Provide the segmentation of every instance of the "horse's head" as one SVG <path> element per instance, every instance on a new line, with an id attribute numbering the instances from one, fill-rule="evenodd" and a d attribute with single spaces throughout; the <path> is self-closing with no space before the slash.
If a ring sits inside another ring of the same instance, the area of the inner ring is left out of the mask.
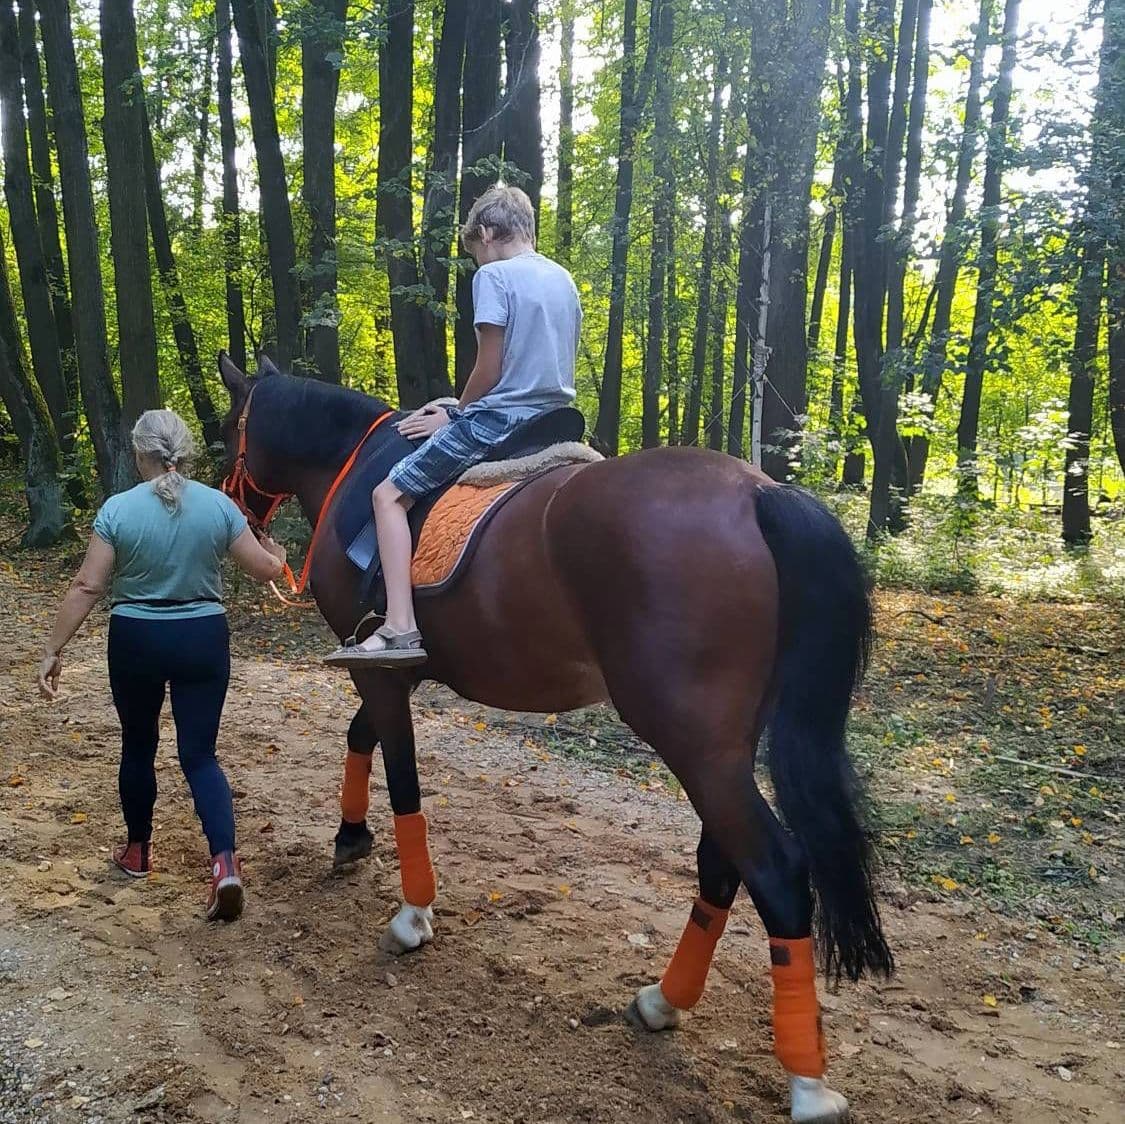
<path id="1" fill-rule="evenodd" d="M 272 487 L 270 465 L 266 463 L 262 450 L 247 441 L 245 435 L 249 419 L 248 407 L 252 390 L 263 380 L 280 375 L 279 370 L 267 356 L 261 356 L 255 377 L 247 376 L 224 351 L 219 353 L 218 366 L 222 380 L 230 396 L 230 408 L 222 424 L 221 430 L 225 452 L 223 474 L 223 488 L 240 507 L 255 527 L 266 526 L 279 504 L 282 493 L 268 490 Z"/>

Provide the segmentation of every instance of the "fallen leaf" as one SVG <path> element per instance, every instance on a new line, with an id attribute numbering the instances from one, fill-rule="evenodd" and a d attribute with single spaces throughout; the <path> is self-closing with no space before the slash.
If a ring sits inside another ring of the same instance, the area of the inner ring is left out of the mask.
<path id="1" fill-rule="evenodd" d="M 1073 747 L 1073 752 L 1078 756 L 1082 756 L 1086 755 L 1087 751 L 1087 747 L 1082 744 L 1078 744 Z"/>
<path id="2" fill-rule="evenodd" d="M 18 774 L 12 774 L 8 779 L 7 784 L 11 787 L 21 787 L 25 782 L 24 777 Z"/>
<path id="3" fill-rule="evenodd" d="M 954 793 L 947 793 L 945 797 L 945 802 L 952 803 L 956 802 L 956 797 Z"/>
<path id="4" fill-rule="evenodd" d="M 485 722 L 482 721 L 478 721 L 473 724 L 473 728 L 478 732 L 482 732 L 486 730 L 487 726 Z"/>
<path id="5" fill-rule="evenodd" d="M 988 843 L 994 845 L 1000 841 L 1001 837 L 997 832 L 990 832 L 987 838 Z"/>
<path id="6" fill-rule="evenodd" d="M 45 1044 L 44 1041 L 38 1038 L 29 1038 L 24 1041 L 24 1046 L 30 1049 L 37 1049 L 41 1047 Z"/>
<path id="7" fill-rule="evenodd" d="M 642 932 L 628 934 L 627 941 L 635 947 L 648 949 L 652 947 L 650 938 Z"/>
<path id="8" fill-rule="evenodd" d="M 962 835 L 960 839 L 960 845 L 973 845 L 974 841 L 973 837 L 969 835 Z"/>
<path id="9" fill-rule="evenodd" d="M 497 903 L 503 899 L 503 893 L 495 890 L 489 893 L 488 900 L 493 903 Z"/>
<path id="10" fill-rule="evenodd" d="M 1072 1071 L 1065 1066 L 1060 1066 L 1057 1067 L 1056 1071 L 1058 1075 L 1063 1081 L 1068 1082 L 1072 1081 L 1073 1077 Z"/>
<path id="11" fill-rule="evenodd" d="M 82 824 L 87 822 L 88 817 L 86 813 L 82 812 L 76 812 L 72 814 L 70 824 Z"/>
<path id="12" fill-rule="evenodd" d="M 932 881 L 946 891 L 953 891 L 959 888 L 959 884 L 953 879 L 947 876 L 939 875 L 934 875 Z"/>
<path id="13" fill-rule="evenodd" d="M 982 995 L 982 1002 L 987 1006 L 991 1008 L 996 1008 L 998 1004 L 997 998 L 993 995 L 989 994 Z"/>

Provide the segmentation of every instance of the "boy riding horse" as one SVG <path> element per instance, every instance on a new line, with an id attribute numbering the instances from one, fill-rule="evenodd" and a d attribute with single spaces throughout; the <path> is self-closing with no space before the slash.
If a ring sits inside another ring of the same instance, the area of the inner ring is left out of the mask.
<path id="1" fill-rule="evenodd" d="M 411 575 L 412 542 L 407 513 L 414 502 L 449 483 L 483 459 L 520 425 L 540 413 L 572 404 L 575 396 L 575 366 L 582 316 L 577 289 L 568 271 L 535 250 L 535 217 L 530 199 L 520 188 L 499 184 L 488 189 L 473 205 L 461 232 L 461 242 L 479 266 L 473 278 L 474 322 L 478 344 L 476 362 L 456 407 L 433 401 L 400 421 L 397 428 L 408 439 L 426 438 L 425 443 L 397 464 L 372 495 L 380 560 L 386 586 L 387 608 L 385 623 L 362 643 L 341 647 L 324 659 L 327 664 L 351 669 L 417 666 L 428 659 L 414 615 Z"/>

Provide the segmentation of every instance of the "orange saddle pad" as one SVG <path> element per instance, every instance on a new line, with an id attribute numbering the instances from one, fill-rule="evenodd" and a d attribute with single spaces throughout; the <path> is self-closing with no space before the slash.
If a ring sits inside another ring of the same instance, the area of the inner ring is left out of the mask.
<path id="1" fill-rule="evenodd" d="M 457 484 L 451 486 L 428 513 L 419 536 L 412 563 L 412 577 L 414 588 L 419 589 L 441 585 L 451 577 L 469 548 L 474 530 L 485 516 L 516 484 L 511 481 L 486 487 Z"/>

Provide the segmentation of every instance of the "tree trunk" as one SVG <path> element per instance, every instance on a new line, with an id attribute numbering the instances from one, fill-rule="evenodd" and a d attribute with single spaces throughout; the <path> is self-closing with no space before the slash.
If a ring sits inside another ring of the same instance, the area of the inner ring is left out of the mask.
<path id="1" fill-rule="evenodd" d="M 668 389 L 668 409 L 667 442 L 670 446 L 679 444 L 681 376 L 679 366 L 679 357 L 681 322 L 680 300 L 678 293 L 675 248 L 675 228 L 678 217 L 674 214 L 667 230 L 666 257 L 667 269 L 666 319 L 667 329 L 667 343 L 665 359 L 665 382 Z"/>
<path id="2" fill-rule="evenodd" d="M 830 17 L 828 0 L 802 0 L 793 4 L 781 27 L 780 46 L 784 79 L 771 87 L 767 100 L 775 107 L 771 114 L 766 201 L 770 208 L 771 248 L 770 306 L 767 337 L 768 375 L 764 389 L 762 420 L 763 444 L 762 469 L 775 480 L 787 479 L 799 447 L 807 403 L 807 282 L 810 196 L 814 171 L 821 91 L 825 69 Z"/>
<path id="3" fill-rule="evenodd" d="M 744 454 L 744 433 L 753 341 L 752 325 L 756 324 L 760 289 L 760 264 L 762 257 L 759 239 L 765 216 L 764 199 L 754 199 L 754 150 L 748 147 L 744 163 L 743 190 L 741 201 L 742 221 L 740 226 L 735 303 L 735 329 L 731 392 L 727 434 L 727 453 L 741 458 Z"/>
<path id="4" fill-rule="evenodd" d="M 886 279 L 885 256 L 880 238 L 884 214 L 885 178 L 885 154 L 887 149 L 894 40 L 894 0 L 868 0 L 866 24 L 867 116 L 862 195 L 855 232 L 854 307 L 854 338 L 859 386 L 874 460 L 871 503 L 867 531 L 870 539 L 885 529 L 891 465 L 879 432 L 882 372 L 884 296 Z M 850 43 L 854 65 L 858 65 L 859 48 Z"/>
<path id="5" fill-rule="evenodd" d="M 1125 55 L 1125 4 L 1120 0 L 1106 0 L 1097 89 L 1090 127 L 1091 154 L 1084 178 L 1087 193 L 1081 227 L 1081 266 L 1075 294 L 1076 312 L 1075 340 L 1070 365 L 1069 411 L 1062 512 L 1062 537 L 1069 547 L 1083 546 L 1090 541 L 1089 464 L 1097 354 L 1105 267 L 1110 258 L 1109 300 L 1111 391 L 1111 413 L 1113 408 L 1115 368 L 1120 362 L 1120 275 L 1117 268 L 1123 235 L 1120 224 L 1122 179 L 1121 130 L 1125 101 Z"/>
<path id="6" fill-rule="evenodd" d="M 307 347 L 310 373 L 330 382 L 340 382 L 339 313 L 337 295 L 335 148 L 335 115 L 344 40 L 347 0 L 314 0 L 304 14 L 302 33 L 302 97 L 303 195 L 309 221 L 309 295 L 310 311 Z"/>
<path id="7" fill-rule="evenodd" d="M 31 2 L 20 6 L 18 20 L 24 93 L 26 104 L 38 228 L 49 284 L 71 421 L 59 435 L 65 450 L 71 438 L 65 430 L 72 431 L 76 423 L 79 400 L 78 371 L 72 316 L 59 230 L 59 219 L 55 195 L 54 176 L 40 61 L 36 38 L 35 8 Z"/>
<path id="8" fill-rule="evenodd" d="M 298 366 L 301 360 L 300 331 L 301 317 L 299 287 L 296 275 L 296 252 L 287 179 L 280 143 L 270 69 L 272 48 L 269 35 L 263 37 L 261 21 L 263 13 L 268 23 L 273 0 L 230 0 L 239 41 L 239 52 L 247 93 L 258 171 L 262 221 L 267 241 L 276 325 L 277 361 L 283 369 Z"/>
<path id="9" fill-rule="evenodd" d="M 683 445 L 698 445 L 702 395 L 707 359 L 709 338 L 712 326 L 712 297 L 714 262 L 720 217 L 719 192 L 719 163 L 721 157 L 724 113 L 723 95 L 728 82 L 730 59 L 725 47 L 720 46 L 714 57 L 714 77 L 707 137 L 707 156 L 704 205 L 705 213 L 702 247 L 697 285 L 697 298 L 693 337 L 691 373 L 681 437 Z"/>
<path id="10" fill-rule="evenodd" d="M 455 236 L 456 188 L 461 127 L 461 87 L 466 35 L 466 0 L 446 0 L 434 76 L 434 134 L 422 214 L 422 260 L 425 277 L 430 289 L 430 308 L 423 316 L 427 342 L 425 346 L 426 366 L 431 382 L 428 398 L 449 394 L 448 317 L 449 276 Z"/>
<path id="11" fill-rule="evenodd" d="M 59 449 L 46 407 L 37 388 L 28 378 L 3 250 L 0 245 L 0 397 L 19 438 L 25 469 L 25 496 L 29 513 L 29 522 L 20 544 L 26 547 L 43 547 L 58 541 L 66 531 L 67 521 L 59 478 L 60 458 Z"/>
<path id="12" fill-rule="evenodd" d="M 710 304 L 710 317 L 709 330 L 712 338 L 710 392 L 705 433 L 707 447 L 718 452 L 723 449 L 725 436 L 723 418 L 726 360 L 725 344 L 729 301 L 729 261 L 731 252 L 732 228 L 730 210 L 724 207 L 721 213 L 719 242 L 716 252 L 715 268 L 717 275 L 713 298 Z M 730 418 L 733 425 L 733 402 Z"/>
<path id="13" fill-rule="evenodd" d="M 838 459 L 835 449 L 842 448 L 842 434 L 844 387 L 847 364 L 848 339 L 851 311 L 852 234 L 845 224 L 842 229 L 839 274 L 838 306 L 833 355 L 833 364 L 829 393 L 828 434 L 829 440 L 835 447 L 831 455 L 831 478 L 835 478 Z M 860 474 L 861 481 L 863 473 L 861 467 Z"/>
<path id="14" fill-rule="evenodd" d="M 562 0 L 560 11 L 560 45 L 561 57 L 559 73 L 560 95 L 560 110 L 557 167 L 556 235 L 555 256 L 561 264 L 570 267 L 573 241 L 573 178 L 574 144 L 573 114 L 574 100 L 573 61 L 575 30 L 574 0 Z"/>
<path id="15" fill-rule="evenodd" d="M 610 291 L 605 353 L 597 422 L 594 433 L 595 443 L 607 454 L 616 455 L 619 448 L 624 330 L 629 236 L 634 180 L 635 140 L 656 54 L 655 16 L 660 4 L 652 4 L 648 50 L 639 83 L 636 68 L 636 42 L 637 0 L 624 0 L 624 12 L 617 167 L 610 270 Z"/>
<path id="16" fill-rule="evenodd" d="M 960 418 L 957 431 L 959 486 L 961 494 L 975 501 L 977 497 L 977 478 L 976 457 L 980 410 L 989 341 L 992 328 L 997 274 L 997 264 L 1002 182 L 1008 147 L 1008 122 L 1018 38 L 1019 0 L 1006 0 L 1000 67 L 992 98 L 992 114 L 987 144 L 981 215 L 981 240 L 976 298 Z"/>
<path id="17" fill-rule="evenodd" d="M 211 87 L 215 42 L 215 28 L 207 33 L 202 85 L 199 96 L 198 113 L 198 126 L 193 153 L 193 185 L 191 230 L 196 238 L 201 237 L 203 228 L 204 183 L 210 135 Z"/>
<path id="18" fill-rule="evenodd" d="M 1091 540 L 1088 470 L 1091 431 L 1093 427 L 1093 402 L 1104 271 L 1104 244 L 1100 234 L 1088 228 L 1083 240 L 1081 272 L 1076 291 L 1076 324 L 1068 405 L 1068 444 L 1066 449 L 1062 514 L 1062 537 L 1069 546 L 1083 546 Z"/>
<path id="19" fill-rule="evenodd" d="M 377 177 L 376 235 L 385 257 L 390 288 L 391 320 L 400 407 L 414 408 L 428 401 L 429 376 L 425 368 L 422 310 L 416 299 L 419 277 L 414 238 L 412 164 L 413 64 L 414 0 L 399 0 L 386 11 L 386 37 L 379 52 L 380 124 Z"/>
<path id="20" fill-rule="evenodd" d="M 121 428 L 121 410 L 110 374 L 99 248 L 82 102 L 67 0 L 38 0 L 63 202 L 69 273 L 72 286 L 75 336 L 80 387 L 101 485 L 107 494 L 129 487 L 134 477 Z"/>
<path id="21" fill-rule="evenodd" d="M 498 179 L 501 142 L 499 103 L 501 56 L 500 0 L 468 0 L 465 58 L 468 63 L 464 72 L 462 100 L 462 168 L 458 217 L 463 224 L 472 205 L 484 190 Z M 457 276 L 456 293 L 457 317 L 455 325 L 455 386 L 460 393 L 473 367 L 476 356 L 476 340 L 473 316 L 471 261 L 462 249 L 462 267 Z"/>
<path id="22" fill-rule="evenodd" d="M 922 392 L 935 402 L 940 389 L 946 361 L 952 307 L 961 263 L 968 240 L 965 219 L 968 192 L 976 153 L 981 114 L 980 91 L 994 0 L 981 0 L 971 60 L 965 105 L 963 130 L 959 148 L 953 195 L 947 215 L 940 253 L 934 313 L 929 344 L 923 361 Z M 925 436 L 917 436 L 911 442 L 908 450 L 910 494 L 916 494 L 923 486 L 929 443 Z"/>
<path id="23" fill-rule="evenodd" d="M 922 139 L 929 75 L 930 37 L 929 33 L 933 0 L 920 0 L 917 17 L 912 86 L 908 122 L 902 217 L 891 247 L 891 259 L 888 276 L 887 324 L 887 354 L 897 354 L 903 346 L 905 277 L 917 215 L 922 159 Z"/>
<path id="24" fill-rule="evenodd" d="M 144 92 L 139 69 L 136 34 L 132 0 L 100 0 L 100 25 L 103 61 L 104 116 L 103 121 L 110 220 L 110 237 L 115 280 L 119 359 L 122 385 L 122 423 L 128 431 L 144 411 L 159 408 L 162 402 L 157 353 L 144 178 L 136 173 L 143 166 L 142 121 Z"/>
<path id="25" fill-rule="evenodd" d="M 190 320 L 175 262 L 160 185 L 160 169 L 155 156 L 150 126 L 142 103 L 143 178 L 155 260 L 171 323 L 180 363 L 180 370 L 186 384 L 208 448 L 222 443 L 220 420 L 206 385 L 196 339 Z"/>
<path id="26" fill-rule="evenodd" d="M 237 145 L 232 93 L 232 57 L 230 0 L 216 0 L 215 16 L 217 43 L 217 94 L 222 162 L 222 204 L 223 252 L 228 340 L 228 349 L 231 359 L 240 370 L 247 370 L 245 313 L 241 275 L 240 218 L 236 151 Z"/>
<path id="27" fill-rule="evenodd" d="M 527 192 L 538 217 L 543 178 L 543 162 L 539 67 L 541 51 L 539 37 L 539 0 L 510 0 L 505 4 L 507 24 L 506 51 L 507 86 L 504 119 L 504 159 L 507 172 L 516 184 Z"/>
<path id="28" fill-rule="evenodd" d="M 842 186 L 842 169 L 838 143 L 828 204 L 821 233 L 819 252 L 809 316 L 807 339 L 807 349 L 810 356 L 815 355 L 819 345 L 827 283 L 836 237 L 840 191 Z"/>
<path id="29" fill-rule="evenodd" d="M 1109 381 L 1108 394 L 1110 425 L 1117 457 L 1121 470 L 1125 474 L 1125 255 L 1121 251 L 1121 239 L 1119 234 L 1116 240 L 1115 252 L 1111 258 L 1107 300 L 1109 321 L 1108 336 Z"/>
<path id="30" fill-rule="evenodd" d="M 670 0 L 653 0 L 657 7 L 655 31 L 659 40 L 655 77 L 652 153 L 655 180 L 653 202 L 652 243 L 648 284 L 648 334 L 644 360 L 642 391 L 642 447 L 651 448 L 660 445 L 660 388 L 663 365 L 662 348 L 664 344 L 668 233 L 670 229 L 674 202 L 674 185 L 671 166 L 670 132 L 672 124 L 670 71 L 672 66 L 673 10 Z"/>
<path id="31" fill-rule="evenodd" d="M 5 195 L 18 266 L 35 378 L 41 389 L 55 430 L 69 453 L 73 446 L 74 417 L 65 382 L 48 276 L 36 216 L 23 106 L 20 49 L 15 11 L 12 0 L 0 0 L 0 119 L 2 126 Z"/>

